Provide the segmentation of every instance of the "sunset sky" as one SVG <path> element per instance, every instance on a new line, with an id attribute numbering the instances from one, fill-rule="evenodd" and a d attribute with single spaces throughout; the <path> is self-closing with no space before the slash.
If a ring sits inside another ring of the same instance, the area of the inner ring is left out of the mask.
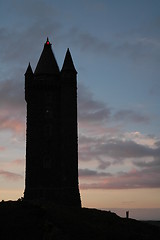
<path id="1" fill-rule="evenodd" d="M 78 73 L 78 115 L 79 137 L 79 181 L 83 207 L 90 207 L 111 209 L 115 208 L 134 209 L 138 208 L 152 210 L 152 219 L 160 219 L 160 0 L 26 0 L 0 0 L 0 7 L 0 200 L 16 199 L 23 196 L 25 172 L 25 131 L 26 111 L 24 97 L 24 74 L 29 62 L 34 70 L 48 36 L 59 67 L 61 68 L 67 48 L 69 47 Z M 143 212 L 140 218 L 144 217 Z"/>

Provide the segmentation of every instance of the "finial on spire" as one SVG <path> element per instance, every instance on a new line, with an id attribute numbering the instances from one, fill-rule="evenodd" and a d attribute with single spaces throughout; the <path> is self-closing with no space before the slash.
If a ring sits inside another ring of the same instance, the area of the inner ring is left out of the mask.
<path id="1" fill-rule="evenodd" d="M 46 45 L 51 45 L 49 41 L 49 38 L 47 37 Z"/>

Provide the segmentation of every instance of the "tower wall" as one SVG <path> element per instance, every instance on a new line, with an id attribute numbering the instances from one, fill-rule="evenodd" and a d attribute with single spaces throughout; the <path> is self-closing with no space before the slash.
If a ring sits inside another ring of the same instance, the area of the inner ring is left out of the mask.
<path id="1" fill-rule="evenodd" d="M 39 198 L 43 199 L 47 198 L 48 192 L 46 192 L 60 187 L 59 179 L 60 169 L 60 103 L 60 93 L 59 76 L 55 76 L 59 79 L 55 79 L 47 77 L 42 78 L 38 76 L 34 76 L 33 82 L 31 82 L 29 90 L 29 94 L 27 102 L 27 131 L 26 154 L 26 189 L 25 194 L 27 198 Z M 52 196 L 48 196 L 49 199 Z"/>

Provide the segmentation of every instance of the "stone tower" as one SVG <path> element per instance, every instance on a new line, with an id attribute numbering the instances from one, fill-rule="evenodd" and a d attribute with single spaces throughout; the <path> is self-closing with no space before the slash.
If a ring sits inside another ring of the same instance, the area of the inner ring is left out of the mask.
<path id="1" fill-rule="evenodd" d="M 69 49 L 67 50 L 62 69 L 60 71 L 52 50 L 48 37 L 34 73 L 33 73 L 30 63 L 25 74 L 25 98 L 27 105 L 27 119 L 26 142 L 26 173 L 24 199 L 52 201 L 59 204 L 75 206 L 81 207 L 81 203 L 79 191 L 78 178 L 78 145 L 77 122 L 77 81 L 76 77 L 77 73 L 73 63 Z"/>

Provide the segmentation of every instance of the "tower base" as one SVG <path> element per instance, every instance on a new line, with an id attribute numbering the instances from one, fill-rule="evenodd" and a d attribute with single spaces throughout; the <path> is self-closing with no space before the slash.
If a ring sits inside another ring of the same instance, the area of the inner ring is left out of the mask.
<path id="1" fill-rule="evenodd" d="M 24 199 L 27 200 L 31 200 L 47 201 L 47 202 L 50 201 L 56 204 L 61 205 L 77 207 L 81 208 L 81 202 L 79 190 L 74 188 L 52 189 L 42 189 L 44 188 L 35 189 L 31 188 L 33 189 L 25 189 L 24 195 Z"/>

